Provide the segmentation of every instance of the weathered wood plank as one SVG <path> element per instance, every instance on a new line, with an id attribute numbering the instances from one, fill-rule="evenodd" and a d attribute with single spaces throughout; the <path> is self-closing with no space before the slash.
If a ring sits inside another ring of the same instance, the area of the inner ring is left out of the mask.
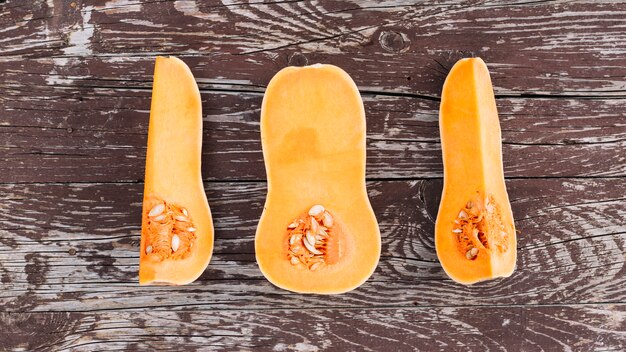
<path id="1" fill-rule="evenodd" d="M 626 4 L 612 1 L 575 2 L 561 1 L 468 1 L 444 3 L 434 0 L 417 4 L 408 1 L 364 2 L 359 1 L 295 2 L 282 1 L 251 4 L 191 1 L 119 1 L 113 2 L 83 1 L 72 7 L 69 2 L 38 1 L 19 6 L 5 5 L 0 14 L 3 38 L 0 48 L 1 71 L 25 58 L 51 58 L 61 59 L 48 72 L 65 71 L 79 65 L 86 70 L 85 57 L 111 57 L 122 62 L 117 68 L 102 66 L 88 72 L 99 78 L 149 82 L 148 64 L 156 54 L 182 54 L 196 69 L 197 75 L 216 81 L 264 85 L 277 69 L 286 65 L 320 62 L 334 63 L 349 70 L 360 86 L 375 90 L 438 95 L 447 70 L 458 58 L 469 55 L 481 56 L 490 64 L 500 94 L 538 93 L 542 94 L 623 95 L 626 88 L 624 78 L 626 31 Z M 122 67 L 142 59 L 142 78 L 134 70 L 124 71 Z"/>
<path id="2" fill-rule="evenodd" d="M 77 73 L 73 76 L 37 75 L 27 73 L 25 66 L 18 69 L 15 65 L 10 72 L 0 72 L 1 84 L 5 89 L 0 99 L 0 107 L 5 111 L 0 122 L 0 126 L 11 127 L 19 126 L 57 129 L 113 132 L 144 135 L 147 130 L 151 91 L 151 81 L 144 87 L 128 87 L 114 80 L 104 88 L 102 82 L 88 75 Z M 531 144 L 577 144 L 604 143 L 621 140 L 626 137 L 626 121 L 622 112 L 626 107 L 626 98 L 592 98 L 582 99 L 574 97 L 496 97 L 503 126 L 504 143 Z M 438 100 L 407 96 L 391 96 L 362 91 L 368 122 L 368 134 L 370 139 L 403 139 L 431 143 L 438 142 Z M 207 133 L 222 130 L 258 134 L 258 119 L 264 87 L 246 88 L 211 83 L 201 77 L 196 77 L 200 82 Z M 152 70 L 153 62 L 148 62 L 148 69 Z"/>
<path id="3" fill-rule="evenodd" d="M 151 90 L 114 89 L 74 86 L 47 86 L 43 83 L 26 90 L 22 88 L 10 89 L 0 100 L 0 106 L 5 112 L 0 123 L 0 171 L 0 182 L 95 182 L 134 181 L 143 179 L 146 140 Z M 563 99 L 499 98 L 498 102 L 503 132 L 505 174 L 509 177 L 543 177 L 626 176 L 626 116 L 622 113 L 626 108 L 626 99 Z M 420 98 L 364 94 L 364 100 L 368 122 L 368 152 L 367 177 L 371 179 L 390 178 L 421 178 L 442 177 L 438 124 L 438 102 Z M 262 93 L 222 92 L 210 90 L 203 91 L 205 122 L 203 158 L 205 180 L 264 180 L 265 174 L 259 137 L 259 115 Z M 16 88 L 20 75 L 13 75 L 6 83 Z"/>
<path id="4" fill-rule="evenodd" d="M 485 351 L 551 351 L 558 350 L 581 351 L 622 351 L 626 346 L 626 305 L 604 305 L 512 307 L 404 308 L 339 310 L 335 309 L 254 311 L 238 310 L 229 311 L 199 310 L 174 312 L 134 311 L 86 313 L 0 313 L 0 340 L 7 349 L 43 350 L 102 351 L 155 350 L 176 351 L 216 350 L 271 351 L 352 351 L 476 350 Z"/>
<path id="5" fill-rule="evenodd" d="M 455 284 L 446 277 L 437 260 L 432 239 L 441 186 L 441 180 L 369 182 L 369 193 L 380 224 L 383 242 L 381 262 L 373 277 L 362 287 L 349 294 L 329 297 L 296 295 L 273 287 L 259 272 L 254 255 L 254 232 L 265 198 L 265 183 L 207 183 L 206 187 L 214 215 L 216 231 L 215 255 L 206 272 L 195 284 L 182 287 L 137 287 L 140 212 L 142 185 L 133 183 L 103 184 L 17 184 L 0 186 L 0 277 L 5 289 L 0 292 L 0 303 L 6 311 L 103 310 L 148 307 L 155 310 L 183 309 L 189 307 L 225 309 L 244 306 L 249 309 L 279 308 L 354 307 L 429 305 L 433 306 L 532 304 L 615 303 L 626 301 L 626 181 L 622 178 L 608 179 L 521 179 L 508 182 L 517 227 L 520 232 L 518 268 L 513 277 L 467 287 Z"/>
<path id="6" fill-rule="evenodd" d="M 347 350 L 552 350 L 557 349 L 623 351 L 626 347 L 626 137 L 626 4 L 612 1 L 426 1 L 275 1 L 257 4 L 228 1 L 0 1 L 0 184 L 0 330 L 0 349 L 130 350 L 134 349 Z M 265 178 L 259 141 L 258 114 L 265 85 L 282 66 L 330 62 L 346 69 L 357 82 L 364 97 L 368 121 L 368 179 L 369 191 L 383 234 L 383 253 L 377 273 L 363 286 L 350 294 L 329 297 L 296 295 L 275 288 L 262 277 L 254 261 L 253 234 L 264 202 L 265 184 L 257 181 Z M 450 282 L 437 263 L 432 236 L 441 187 L 441 165 L 437 123 L 438 94 L 448 69 L 459 57 L 482 56 L 490 65 L 502 121 L 506 174 L 520 236 L 518 269 L 511 278 L 465 287 Z M 216 222 L 216 254 L 200 281 L 185 287 L 138 287 L 136 281 L 143 165 L 153 62 L 157 54 L 177 54 L 187 61 L 198 79 L 204 101 L 205 120 L 203 170 Z"/>
<path id="7" fill-rule="evenodd" d="M 198 78 L 205 101 L 206 126 L 203 162 L 211 168 L 205 172 L 207 180 L 262 180 L 265 176 L 258 138 L 258 111 L 264 86 L 277 70 L 287 65 L 318 61 L 335 63 L 347 69 L 363 90 L 368 117 L 368 179 L 441 177 L 441 159 L 437 136 L 436 99 L 448 68 L 459 57 L 479 53 L 490 63 L 502 116 L 506 175 L 510 177 L 548 177 L 621 176 L 626 175 L 626 133 L 624 87 L 623 27 L 625 22 L 621 3 L 561 3 L 469 2 L 451 5 L 434 2 L 413 6 L 408 2 L 358 3 L 351 2 L 246 4 L 197 3 L 193 1 L 143 3 L 122 1 L 103 4 L 79 3 L 76 8 L 62 2 L 35 2 L 32 6 L 4 5 L 0 18 L 6 34 L 0 56 L 0 108 L 5 111 L 0 122 L 0 163 L 6 172 L 0 172 L 0 182 L 101 182 L 142 180 L 152 63 L 157 53 L 183 54 Z M 580 95 L 610 96 L 614 99 L 579 100 Z M 555 95 L 541 100 L 526 93 Z M 448 50 L 468 46 L 467 53 Z"/>

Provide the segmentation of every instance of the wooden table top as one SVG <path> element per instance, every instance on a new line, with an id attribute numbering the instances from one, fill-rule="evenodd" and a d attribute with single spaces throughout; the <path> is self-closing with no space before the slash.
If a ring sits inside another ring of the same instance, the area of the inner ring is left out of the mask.
<path id="1" fill-rule="evenodd" d="M 67 350 L 86 351 L 143 350 L 402 351 L 406 350 L 541 351 L 624 351 L 626 339 L 626 3 L 615 1 L 375 1 L 371 0 L 297 1 L 160 1 L 0 0 L 0 350 Z M 265 198 L 266 186 L 259 132 L 260 105 L 266 84 L 281 67 L 318 63 L 338 64 L 352 76 L 363 96 L 367 119 L 367 186 L 382 234 L 382 256 L 375 274 L 356 291 L 336 296 L 301 295 L 278 289 L 264 278 L 254 260 L 254 233 Z M 501 120 L 506 181 L 519 234 L 517 270 L 511 277 L 463 287 L 444 274 L 434 250 L 434 224 L 443 183 L 438 124 L 439 95 L 448 70 L 459 58 L 481 56 L 490 67 Z M 185 287 L 138 286 L 138 262 L 144 165 L 154 59 L 158 55 L 177 55 L 191 67 L 202 93 L 204 122 L 203 177 L 214 217 L 216 247 L 211 263 L 199 280 Z"/>

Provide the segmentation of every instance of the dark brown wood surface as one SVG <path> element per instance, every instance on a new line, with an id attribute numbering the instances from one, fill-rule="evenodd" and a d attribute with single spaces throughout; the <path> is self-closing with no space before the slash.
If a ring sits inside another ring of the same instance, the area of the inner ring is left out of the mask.
<path id="1" fill-rule="evenodd" d="M 0 333 L 0 350 L 73 350 L 81 351 L 146 350 L 399 351 L 403 350 L 504 351 L 625 351 L 626 345 L 626 3 L 617 1 L 288 1 L 62 1 L 0 1 Z M 374 276 L 356 291 L 336 296 L 301 295 L 280 290 L 265 280 L 254 260 L 254 232 L 265 198 L 266 182 L 259 137 L 259 111 L 265 85 L 283 66 L 319 63 L 338 64 L 353 77 L 363 96 L 367 118 L 367 186 L 382 233 L 382 257 Z M 438 127 L 439 94 L 446 74 L 457 59 L 472 56 L 483 57 L 491 71 L 502 128 L 505 175 L 519 234 L 518 268 L 511 277 L 464 287 L 451 281 L 441 269 L 434 250 L 433 233 L 442 184 L 442 169 Z M 215 222 L 216 245 L 212 262 L 198 281 L 185 287 L 137 286 L 137 272 L 144 162 L 154 56 L 175 54 L 189 64 L 201 88 L 204 122 L 203 175 Z"/>

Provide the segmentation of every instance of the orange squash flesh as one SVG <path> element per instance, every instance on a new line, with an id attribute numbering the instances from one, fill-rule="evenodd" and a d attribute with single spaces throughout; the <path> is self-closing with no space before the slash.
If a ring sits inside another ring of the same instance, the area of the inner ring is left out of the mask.
<path id="1" fill-rule="evenodd" d="M 157 57 L 155 67 L 150 118 L 146 162 L 139 275 L 140 284 L 163 283 L 180 285 L 190 283 L 200 276 L 210 261 L 213 248 L 213 228 L 212 219 L 201 176 L 202 118 L 200 94 L 192 73 L 184 62 L 174 57 Z M 159 204 L 164 204 L 165 209 L 158 213 L 160 209 L 153 210 Z M 174 235 L 180 240 L 174 241 Z M 151 216 L 151 212 L 159 214 Z"/>
<path id="2" fill-rule="evenodd" d="M 281 288 L 300 293 L 334 294 L 349 291 L 364 283 L 376 268 L 380 254 L 380 231 L 366 192 L 365 181 L 365 138 L 366 130 L 363 104 L 356 86 L 347 73 L 334 65 L 318 65 L 303 67 L 288 67 L 276 74 L 269 84 L 263 100 L 261 116 L 261 137 L 268 182 L 268 192 L 264 210 L 257 229 L 255 241 L 256 258 L 262 272 L 269 281 Z M 289 224 L 297 218 L 306 219 L 308 209 L 315 205 L 322 205 L 334 219 L 334 225 L 328 229 L 329 237 L 325 262 L 312 271 L 302 264 L 293 265 L 289 259 Z"/>
<path id="3" fill-rule="evenodd" d="M 436 223 L 435 236 L 437 255 L 446 273 L 457 282 L 467 284 L 498 277 L 509 277 L 514 270 L 516 261 L 516 236 L 513 218 L 504 180 L 501 145 L 501 133 L 492 85 L 487 67 L 480 58 L 461 59 L 455 64 L 448 75 L 443 88 L 440 111 L 440 127 L 444 169 L 444 186 Z"/>

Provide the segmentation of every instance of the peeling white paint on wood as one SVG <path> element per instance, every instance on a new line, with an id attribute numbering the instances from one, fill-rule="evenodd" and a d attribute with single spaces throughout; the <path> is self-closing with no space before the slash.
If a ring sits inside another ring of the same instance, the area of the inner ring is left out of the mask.
<path id="1" fill-rule="evenodd" d="M 92 54 L 91 45 L 91 40 L 94 33 L 95 25 L 89 23 L 91 19 L 93 8 L 93 6 L 86 6 L 81 10 L 82 22 L 78 25 L 74 26 L 69 34 L 69 40 L 68 47 L 64 48 L 63 51 L 65 55 L 71 55 L 88 56 Z"/>
<path id="2" fill-rule="evenodd" d="M 12 333 L 16 322 L 42 331 L 50 340 L 20 337 L 8 340 L 9 346 L 35 350 L 45 348 L 53 339 L 56 348 L 66 350 L 124 350 L 135 349 L 148 350 L 161 349 L 165 345 L 172 345 L 185 350 L 241 350 L 245 351 L 268 350 L 278 351 L 325 350 L 364 350 L 383 351 L 394 345 L 399 350 L 413 350 L 416 346 L 421 350 L 464 349 L 480 346 L 486 350 L 516 351 L 522 349 L 551 350 L 556 344 L 562 348 L 573 347 L 577 350 L 604 350 L 624 346 L 623 321 L 626 316 L 624 305 L 597 305 L 573 306 L 557 305 L 545 307 L 459 307 L 451 308 L 429 307 L 411 307 L 370 310 L 366 309 L 341 310 L 333 309 L 255 311 L 238 310 L 193 310 L 180 312 L 154 311 L 114 311 L 71 313 L 0 314 L 0 321 L 14 322 L 0 327 Z M 524 328 L 517 324 L 503 328 L 497 324 L 503 317 L 513 322 L 521 316 L 530 328 Z M 310 331 L 324 330 L 327 334 L 321 337 Z M 389 328 L 379 329 L 377 323 L 384 323 Z M 150 329 L 144 329 L 145 322 L 150 322 Z"/>
<path id="3" fill-rule="evenodd" d="M 78 2 L 74 8 L 68 2 L 48 0 L 39 7 L 7 5 L 0 10 L 0 112 L 0 274 L 0 349 L 124 350 L 155 349 L 174 344 L 182 349 L 274 349 L 401 350 L 423 349 L 548 350 L 625 350 L 626 238 L 623 178 L 626 174 L 625 76 L 623 3 L 599 1 L 524 1 L 455 3 L 398 1 L 266 2 L 138 1 Z M 267 81 L 282 67 L 316 62 L 333 63 L 346 69 L 360 87 L 368 121 L 368 178 L 368 190 L 383 233 L 383 254 L 377 272 L 364 286 L 347 295 L 324 297 L 296 295 L 277 289 L 266 281 L 255 264 L 253 238 L 266 190 L 258 127 L 259 108 Z M 436 258 L 432 235 L 441 183 L 441 169 L 437 111 L 441 84 L 453 62 L 467 56 L 482 56 L 488 63 L 494 82 L 503 135 L 506 176 L 519 235 L 519 265 L 513 277 L 468 287 L 453 284 L 444 274 Z M 204 106 L 204 176 L 216 222 L 216 253 L 209 267 L 197 283 L 182 287 L 138 287 L 136 283 L 143 169 L 154 55 L 179 55 L 197 76 Z"/>
<path id="4" fill-rule="evenodd" d="M 201 11 L 197 4 L 195 0 L 175 0 L 174 3 L 174 8 L 182 13 L 187 16 L 191 16 L 204 20 L 212 21 L 210 23 L 228 22 L 225 18 L 217 13 L 211 11 L 207 13 Z"/>
<path id="5" fill-rule="evenodd" d="M 377 273 L 354 295 L 323 297 L 307 297 L 295 295 L 272 296 L 280 291 L 264 280 L 254 260 L 254 232 L 265 196 L 266 183 L 210 183 L 206 185 L 220 240 L 216 242 L 214 258 L 202 279 L 185 290 L 168 292 L 169 303 L 184 302 L 186 307 L 218 308 L 234 304 L 256 309 L 283 307 L 308 309 L 323 305 L 358 307 L 366 300 L 369 306 L 390 305 L 410 305 L 416 300 L 425 305 L 449 305 L 460 301 L 469 294 L 484 305 L 513 304 L 594 303 L 625 299 L 623 270 L 626 239 L 625 208 L 619 196 L 626 191 L 626 185 L 618 179 L 525 180 L 509 180 L 508 186 L 519 235 L 519 263 L 513 277 L 470 287 L 460 287 L 447 279 L 437 260 L 432 239 L 433 224 L 441 185 L 441 180 L 421 181 L 368 182 L 369 195 L 381 227 L 383 253 Z M 166 287 L 136 287 L 142 184 L 133 183 L 75 184 L 0 185 L 0 213 L 1 225 L 12 230 L 3 232 L 0 243 L 12 249 L 0 252 L 0 273 L 16 292 L 27 290 L 38 299 L 38 310 L 68 310 L 68 301 L 47 296 L 47 292 L 71 292 L 81 300 L 72 300 L 72 310 L 83 310 L 119 307 L 160 307 L 159 295 Z M 29 253 L 39 253 L 39 261 L 47 266 L 41 269 L 42 278 L 35 282 L 23 268 L 31 263 Z M 9 308 L 19 301 L 19 296 L 0 296 L 0 303 Z M 589 203 L 583 207 L 578 205 L 580 192 L 572 184 L 583 187 Z M 203 286 L 210 294 L 195 298 L 193 291 Z M 260 296 L 252 302 L 241 291 Z M 361 297 L 377 291 L 376 299 Z M 537 197 L 531 190 L 541 190 L 541 197 Z"/>
<path id="6" fill-rule="evenodd" d="M 98 9 L 103 8 L 106 14 L 121 14 L 139 12 L 141 11 L 141 2 L 137 0 L 108 0 L 103 7 L 98 7 Z"/>

